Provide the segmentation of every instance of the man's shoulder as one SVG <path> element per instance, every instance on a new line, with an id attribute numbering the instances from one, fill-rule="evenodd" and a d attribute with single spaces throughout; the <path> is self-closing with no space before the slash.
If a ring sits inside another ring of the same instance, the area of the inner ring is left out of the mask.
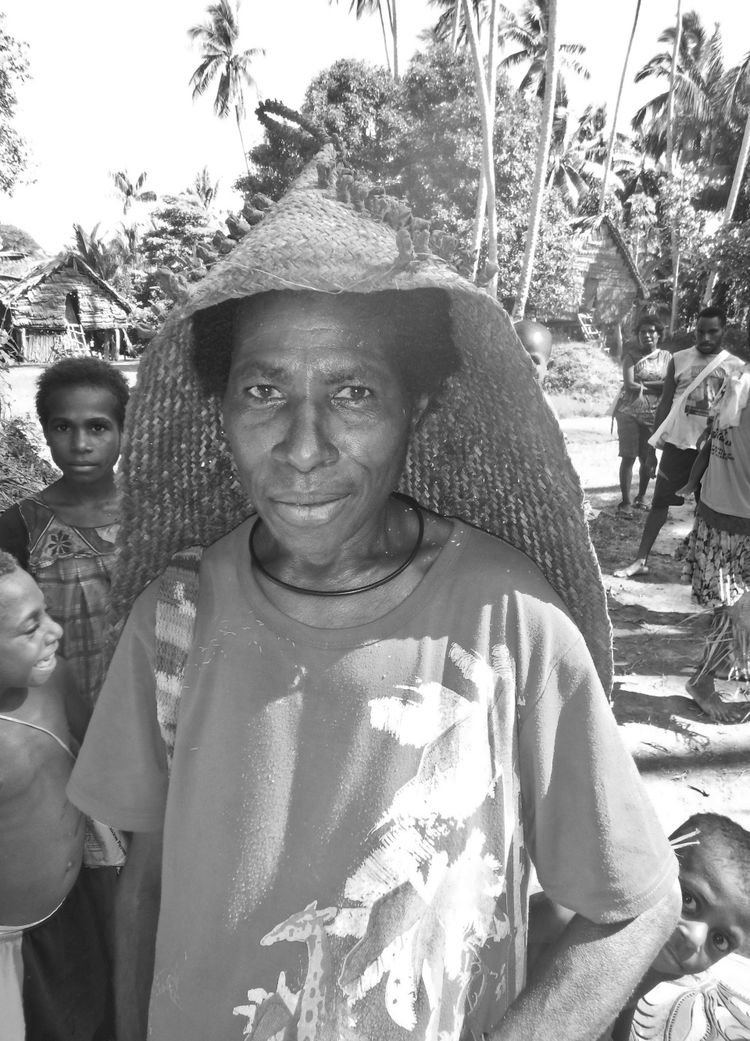
<path id="1" fill-rule="evenodd" d="M 466 541 L 460 561 L 461 569 L 466 580 L 472 582 L 477 589 L 485 589 L 496 595 L 500 593 L 516 597 L 529 596 L 537 600 L 547 601 L 565 610 L 560 598 L 535 561 L 521 549 L 502 539 L 462 521 L 459 529 Z"/>

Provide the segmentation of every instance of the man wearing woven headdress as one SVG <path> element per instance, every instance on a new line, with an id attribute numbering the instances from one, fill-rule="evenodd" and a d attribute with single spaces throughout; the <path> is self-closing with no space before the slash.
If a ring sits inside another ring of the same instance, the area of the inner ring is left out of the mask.
<path id="1" fill-rule="evenodd" d="M 613 1018 L 678 917 L 675 861 L 621 742 L 603 690 L 611 681 L 610 633 L 600 578 L 580 509 L 581 492 L 559 432 L 504 312 L 488 296 L 429 258 L 411 261 L 391 230 L 319 189 L 313 167 L 202 283 L 147 350 L 131 410 L 124 472 L 126 512 L 115 603 L 129 613 L 71 783 L 69 798 L 98 819 L 132 832 L 131 855 L 121 877 L 118 914 L 118 1041 L 145 1038 L 161 1041 L 226 1041 L 243 1037 L 333 1041 L 592 1039 Z M 532 862 L 547 894 L 577 913 L 544 968 L 525 986 L 527 899 Z"/>

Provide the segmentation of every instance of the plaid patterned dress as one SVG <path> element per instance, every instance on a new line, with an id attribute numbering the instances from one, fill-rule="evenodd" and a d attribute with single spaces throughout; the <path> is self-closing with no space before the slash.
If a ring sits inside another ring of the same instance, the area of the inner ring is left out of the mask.
<path id="1" fill-rule="evenodd" d="M 105 641 L 106 619 L 118 524 L 89 528 L 71 526 L 61 521 L 48 506 L 32 497 L 17 504 L 28 533 L 28 568 L 45 595 L 48 611 L 64 629 L 59 652 L 72 666 L 82 694 L 92 705 L 98 694 L 103 678 L 103 653 Z"/>

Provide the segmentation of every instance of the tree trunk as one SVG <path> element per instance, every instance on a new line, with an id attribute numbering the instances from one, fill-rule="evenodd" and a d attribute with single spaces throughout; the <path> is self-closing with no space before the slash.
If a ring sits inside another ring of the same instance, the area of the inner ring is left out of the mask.
<path id="1" fill-rule="evenodd" d="M 666 152 L 667 172 L 671 178 L 674 173 L 674 131 L 675 109 L 675 90 L 677 75 L 677 69 L 682 30 L 681 6 L 683 0 L 677 0 L 677 10 L 675 35 L 670 75 Z"/>
<path id="2" fill-rule="evenodd" d="M 740 152 L 735 169 L 730 194 L 723 217 L 722 226 L 728 225 L 732 219 L 744 177 L 745 170 L 750 152 L 750 111 L 746 120 Z M 718 266 L 714 265 L 710 271 L 702 302 L 705 307 L 710 303 L 713 291 L 718 274 Z"/>
<path id="3" fill-rule="evenodd" d="M 239 107 L 235 106 L 236 121 L 245 163 L 248 176 L 250 175 L 250 170 L 248 156 L 245 147 L 241 128 L 240 113 Z"/>
<path id="4" fill-rule="evenodd" d="M 395 81 L 399 80 L 398 38 L 397 9 L 397 0 L 387 0 L 388 4 L 392 37 L 393 59 L 393 74 Z"/>
<path id="5" fill-rule="evenodd" d="M 673 247 L 673 280 L 672 299 L 670 319 L 670 336 L 674 335 L 677 322 L 678 312 L 679 282 L 679 276 L 680 262 L 681 258 L 679 244 Z"/>
<path id="6" fill-rule="evenodd" d="M 472 17 L 469 0 L 462 0 L 465 20 L 474 62 L 477 92 L 480 109 L 482 130 L 482 158 L 487 190 L 488 242 L 488 268 L 490 272 L 490 283 L 487 290 L 491 295 L 496 296 L 497 288 L 497 231 L 493 140 L 494 114 L 490 106 L 490 95 L 480 48 L 477 28 Z M 498 0 L 492 0 L 494 9 Z"/>
<path id="7" fill-rule="evenodd" d="M 455 0 L 453 14 L 451 38 L 451 50 L 455 53 L 458 49 L 458 42 L 460 30 L 460 22 L 461 0 Z"/>
<path id="8" fill-rule="evenodd" d="M 515 320 L 523 318 L 527 302 L 540 226 L 547 166 L 552 132 L 559 63 L 557 40 L 557 0 L 549 0 L 548 9 L 548 27 L 547 50 L 545 61 L 545 75 L 546 79 L 535 173 L 532 189 L 529 224 L 519 286 L 514 307 L 513 316 Z"/>
<path id="9" fill-rule="evenodd" d="M 638 22 L 642 0 L 637 0 L 635 14 L 621 75 L 612 121 L 605 162 L 605 166 L 602 181 L 599 210 L 599 215 L 603 217 L 605 210 L 606 191 L 611 167 L 616 136 L 616 130 L 622 94 L 634 37 Z"/>
<path id="10" fill-rule="evenodd" d="M 675 91 L 677 75 L 677 68 L 682 29 L 681 6 L 683 0 L 677 0 L 676 26 L 671 68 L 668 107 L 668 115 L 666 153 L 667 170 L 670 180 L 674 180 L 674 131 L 675 109 Z M 680 252 L 677 231 L 674 223 L 671 230 L 671 246 L 673 278 L 672 303 L 670 321 L 670 336 L 674 335 L 676 325 L 679 282 Z"/>
<path id="11" fill-rule="evenodd" d="M 393 75 L 387 37 L 383 15 L 381 0 L 378 0 L 378 12 L 380 20 L 382 36 L 388 71 L 390 75 Z"/>
<path id="12" fill-rule="evenodd" d="M 472 240 L 472 271 L 471 275 L 472 281 L 476 281 L 478 272 L 479 259 L 485 218 L 487 210 L 487 186 L 483 161 L 478 184 Z"/>

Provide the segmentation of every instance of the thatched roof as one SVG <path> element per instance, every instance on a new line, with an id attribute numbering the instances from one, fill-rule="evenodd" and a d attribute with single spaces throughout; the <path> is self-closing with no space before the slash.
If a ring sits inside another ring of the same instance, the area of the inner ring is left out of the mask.
<path id="1" fill-rule="evenodd" d="M 81 323 L 84 327 L 109 328 L 123 324 L 132 307 L 107 281 L 102 278 L 75 252 L 68 251 L 36 267 L 21 280 L 13 283 L 0 277 L 0 301 L 11 314 L 13 324 L 26 327 L 61 328 L 65 327 L 65 298 L 71 290 L 79 291 L 82 314 Z"/>
<path id="2" fill-rule="evenodd" d="M 649 295 L 649 291 L 639 272 L 632 253 L 624 240 L 620 231 L 608 215 L 604 215 L 601 222 L 606 225 L 614 241 L 626 264 L 638 286 L 640 292 L 646 300 Z"/>

